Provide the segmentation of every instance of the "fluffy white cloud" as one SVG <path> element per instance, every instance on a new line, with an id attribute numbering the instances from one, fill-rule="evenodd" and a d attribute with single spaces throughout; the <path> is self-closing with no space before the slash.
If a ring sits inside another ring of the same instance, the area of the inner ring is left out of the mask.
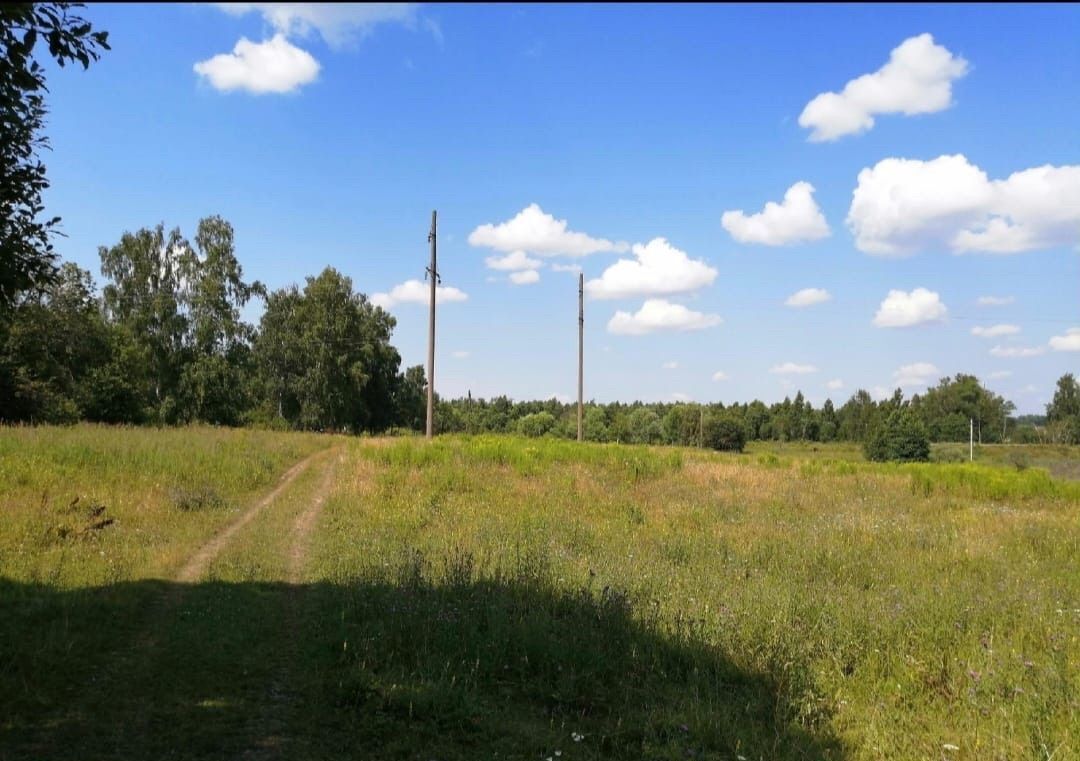
<path id="1" fill-rule="evenodd" d="M 832 390 L 839 390 L 843 388 L 845 383 L 840 379 L 834 379 L 829 381 L 825 384 L 827 389 Z"/>
<path id="2" fill-rule="evenodd" d="M 693 401 L 691 396 L 681 392 L 673 392 L 670 396 L 670 401 L 678 403 L 687 403 Z"/>
<path id="3" fill-rule="evenodd" d="M 676 361 L 663 362 L 662 367 L 664 369 L 678 369 L 680 364 Z"/>
<path id="4" fill-rule="evenodd" d="M 716 371 L 712 376 L 712 380 L 717 382 L 729 380 L 728 374 L 723 371 Z"/>
<path id="5" fill-rule="evenodd" d="M 925 33 L 906 39 L 892 51 L 888 62 L 878 70 L 849 81 L 840 93 L 828 92 L 819 94 L 806 105 L 799 118 L 799 125 L 813 130 L 809 138 L 811 142 L 830 141 L 844 136 L 865 132 L 874 126 L 874 114 L 897 114 L 912 115 L 937 112 L 948 108 L 952 101 L 952 82 L 968 72 L 967 62 L 934 42 L 932 35 Z"/>
<path id="6" fill-rule="evenodd" d="M 1056 351 L 1080 351 L 1080 328 L 1073 327 L 1067 330 L 1065 335 L 1058 336 L 1054 336 L 1050 339 L 1049 344 L 1052 349 Z"/>
<path id="7" fill-rule="evenodd" d="M 877 401 L 883 401 L 892 397 L 894 390 L 880 385 L 876 385 L 871 388 L 869 392 L 873 399 Z"/>
<path id="8" fill-rule="evenodd" d="M 402 303 L 428 304 L 430 299 L 430 285 L 415 279 L 410 279 L 404 283 L 394 286 L 389 293 L 376 293 L 372 295 L 371 300 L 374 305 L 387 309 Z M 443 286 L 436 286 L 436 303 L 459 302 L 467 300 L 468 295 L 455 287 Z"/>
<path id="9" fill-rule="evenodd" d="M 997 345 L 990 350 L 990 355 L 1001 358 L 1026 358 L 1045 354 L 1046 348 L 1042 346 L 1030 347 L 1021 347 L 1013 346 L 1009 347 Z"/>
<path id="10" fill-rule="evenodd" d="M 711 284 L 717 276 L 717 271 L 702 260 L 692 260 L 682 251 L 672 246 L 663 238 L 655 238 L 647 244 L 635 244 L 632 250 L 636 259 L 621 259 L 606 269 L 600 278 L 588 281 L 585 286 L 586 291 L 591 297 L 599 299 L 611 299 L 644 296 L 667 295 L 693 291 Z"/>
<path id="11" fill-rule="evenodd" d="M 972 335 L 989 338 L 1010 335 L 1014 335 L 1020 333 L 1020 327 L 1012 324 L 998 324 L 989 327 L 977 326 L 973 327 L 971 331 Z"/>
<path id="12" fill-rule="evenodd" d="M 288 42 L 284 35 L 279 33 L 270 39 L 261 43 L 254 43 L 243 37 L 237 42 L 232 53 L 220 54 L 194 65 L 194 71 L 216 89 L 225 92 L 236 90 L 245 90 L 254 94 L 287 93 L 315 80 L 320 70 L 320 65 L 310 54 Z"/>
<path id="13" fill-rule="evenodd" d="M 537 270 L 532 269 L 513 272 L 509 275 L 510 281 L 516 285 L 534 284 L 540 280 L 540 276 Z"/>
<path id="14" fill-rule="evenodd" d="M 990 372 L 989 379 L 1002 379 L 1010 377 L 1013 374 L 1012 371 L 1006 370 L 1002 370 L 998 371 Z"/>
<path id="15" fill-rule="evenodd" d="M 800 375 L 805 374 L 809 374 L 817 372 L 818 368 L 813 365 L 807 364 L 799 364 L 789 361 L 771 368 L 769 372 L 775 374 L 787 375 L 794 374 Z"/>
<path id="16" fill-rule="evenodd" d="M 518 250 L 501 257 L 497 256 L 493 256 L 485 258 L 485 263 L 488 268 L 503 271 L 515 271 L 536 269 L 542 266 L 541 260 L 530 258 L 524 251 Z"/>
<path id="17" fill-rule="evenodd" d="M 901 290 L 891 290 L 881 303 L 873 321 L 874 326 L 888 328 L 907 327 L 942 320 L 947 314 L 947 309 L 940 299 L 939 294 L 920 287 L 913 290 L 909 293 Z"/>
<path id="18" fill-rule="evenodd" d="M 815 305 L 829 301 L 832 297 L 828 290 L 817 288 L 807 288 L 798 291 L 790 296 L 785 302 L 785 306 L 800 308 Z"/>
<path id="19" fill-rule="evenodd" d="M 860 250 L 873 255 L 902 256 L 924 249 L 946 249 L 956 253 L 978 252 L 996 254 L 1008 254 L 1080 243 L 1080 165 L 1055 167 L 1047 165 L 1016 172 L 1002 180 L 990 180 L 983 170 L 969 162 L 964 155 L 944 155 L 929 161 L 889 158 L 861 171 L 846 221 Z"/>
<path id="20" fill-rule="evenodd" d="M 559 220 L 544 211 L 534 202 L 505 223 L 480 225 L 469 234 L 468 241 L 472 246 L 489 248 L 506 253 L 521 251 L 541 256 L 565 256 L 578 257 L 599 252 L 616 251 L 620 252 L 628 249 L 627 243 L 617 243 L 604 239 L 593 238 L 583 233 L 570 231 L 566 220 Z"/>
<path id="21" fill-rule="evenodd" d="M 457 359 L 465 359 L 470 357 L 470 352 L 462 350 L 452 351 L 452 356 Z"/>
<path id="22" fill-rule="evenodd" d="M 329 45 L 340 46 L 359 36 L 365 35 L 377 24 L 387 22 L 413 23 L 416 15 L 417 4 L 405 3 L 215 3 L 218 8 L 233 16 L 240 16 L 257 11 L 277 32 L 291 36 L 307 36 L 316 31 Z"/>
<path id="23" fill-rule="evenodd" d="M 687 331 L 704 329 L 721 324 L 723 320 L 717 315 L 693 311 L 682 305 L 669 302 L 663 299 L 647 299 L 636 314 L 618 310 L 607 324 L 608 331 L 615 334 L 632 335 L 642 335 L 663 330 Z"/>
<path id="24" fill-rule="evenodd" d="M 902 366 L 894 372 L 894 382 L 899 387 L 905 388 L 915 386 L 927 386 L 939 373 L 938 368 L 931 363 L 920 362 Z"/>
<path id="25" fill-rule="evenodd" d="M 1015 297 L 1011 296 L 1000 297 L 994 296 L 979 296 L 976 303 L 980 306 L 1002 306 L 1011 304 L 1015 302 Z"/>
<path id="26" fill-rule="evenodd" d="M 721 220 L 722 227 L 738 242 L 778 246 L 822 239 L 829 236 L 830 230 L 824 216 L 813 197 L 814 188 L 809 182 L 801 181 L 791 186 L 786 192 L 782 203 L 767 202 L 763 210 L 747 216 L 742 210 L 724 211 Z"/>
<path id="27" fill-rule="evenodd" d="M 580 273 L 582 270 L 582 266 L 575 264 L 570 264 L 553 263 L 550 268 L 556 272 L 563 272 Z"/>

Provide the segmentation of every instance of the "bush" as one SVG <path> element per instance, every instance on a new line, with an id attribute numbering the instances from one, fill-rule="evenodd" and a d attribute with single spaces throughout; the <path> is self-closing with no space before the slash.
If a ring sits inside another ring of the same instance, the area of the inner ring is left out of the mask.
<path id="1" fill-rule="evenodd" d="M 929 461 L 930 445 L 928 432 L 922 422 L 905 406 L 892 413 L 886 421 L 878 426 L 864 445 L 864 451 L 867 458 L 872 461 Z"/>
<path id="2" fill-rule="evenodd" d="M 745 427 L 741 419 L 730 413 L 723 412 L 707 415 L 703 422 L 702 433 L 704 445 L 717 451 L 727 451 L 742 452 L 746 442 L 747 436 Z"/>
<path id="3" fill-rule="evenodd" d="M 519 430 L 523 435 L 531 437 L 539 437 L 548 433 L 555 425 L 556 421 L 554 417 L 550 412 L 543 411 L 536 413 L 528 414 L 521 418 L 518 423 Z"/>

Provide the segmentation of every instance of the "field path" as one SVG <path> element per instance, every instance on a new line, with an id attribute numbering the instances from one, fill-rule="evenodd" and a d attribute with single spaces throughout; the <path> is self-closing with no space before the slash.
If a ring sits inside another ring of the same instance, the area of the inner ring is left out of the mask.
<path id="1" fill-rule="evenodd" d="M 287 571 L 286 582 L 295 585 L 301 583 L 313 531 L 323 507 L 334 485 L 338 467 L 345 460 L 345 452 L 341 449 L 333 461 L 324 468 L 323 476 L 311 499 L 309 505 L 298 515 L 294 525 L 293 537 L 287 560 Z"/>
<path id="2" fill-rule="evenodd" d="M 291 483 L 309 467 L 314 460 L 325 454 L 327 450 L 319 450 L 294 465 L 282 476 L 277 486 L 268 494 L 244 511 L 237 519 L 222 530 L 194 554 L 175 576 L 176 581 L 186 583 L 196 582 L 199 578 L 232 538 L 236 534 L 247 525 L 262 511 L 270 505 L 289 487 Z"/>

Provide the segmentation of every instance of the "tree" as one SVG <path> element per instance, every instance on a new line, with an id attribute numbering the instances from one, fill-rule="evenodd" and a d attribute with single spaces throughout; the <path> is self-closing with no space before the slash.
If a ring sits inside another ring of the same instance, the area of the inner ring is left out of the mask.
<path id="1" fill-rule="evenodd" d="M 47 285 L 57 275 L 56 257 L 51 240 L 60 218 L 40 219 L 44 208 L 41 194 L 50 186 L 38 152 L 48 148 L 48 140 L 42 133 L 46 111 L 43 97 L 47 90 L 43 66 L 33 57 L 38 41 L 47 43 L 49 55 L 61 66 L 77 61 L 86 69 L 103 51 L 109 49 L 106 32 L 93 30 L 91 24 L 71 12 L 82 4 L 50 2 L 46 3 L 8 3 L 0 6 L 0 118 L 3 126 L 0 130 L 0 313 L 11 308 L 18 293 Z"/>
<path id="2" fill-rule="evenodd" d="M 133 234 L 125 232 L 117 245 L 99 248 L 103 274 L 112 281 L 103 290 L 104 304 L 107 317 L 121 328 L 134 346 L 144 369 L 142 392 L 147 401 L 148 417 L 160 423 L 175 423 L 180 417 L 180 379 L 186 359 L 185 342 L 189 322 L 183 312 L 184 294 L 181 289 L 183 277 L 190 271 L 190 247 L 177 228 L 166 235 L 163 223 L 152 229 L 143 228 Z"/>
<path id="3" fill-rule="evenodd" d="M 705 418 L 702 428 L 704 445 L 715 450 L 741 452 L 744 448 L 747 436 L 746 429 L 740 417 L 730 411 L 710 412 Z"/>
<path id="4" fill-rule="evenodd" d="M 627 437 L 630 443 L 645 444 L 659 443 L 664 438 L 660 419 L 656 412 L 644 405 L 633 410 L 628 417 L 626 422 L 627 432 Z"/>
<path id="5" fill-rule="evenodd" d="M 546 410 L 526 415 L 519 420 L 518 425 L 518 429 L 521 434 L 531 437 L 538 437 L 543 436 L 553 429 L 556 422 L 554 415 Z"/>
<path id="6" fill-rule="evenodd" d="M 395 420 L 394 390 L 398 382 L 399 354 L 389 341 L 396 322 L 387 312 L 371 304 L 363 293 L 354 293 L 351 280 L 329 266 L 317 277 L 308 277 L 302 293 L 294 286 L 269 294 L 255 349 L 263 385 L 280 418 L 297 428 L 320 430 L 381 431 Z"/>
<path id="7" fill-rule="evenodd" d="M 395 420 L 397 424 L 416 431 L 424 430 L 426 425 L 426 395 L 427 385 L 425 371 L 423 365 L 416 365 L 406 369 L 404 374 L 396 386 L 394 396 Z"/>
<path id="8" fill-rule="evenodd" d="M 925 426 L 909 405 L 896 408 L 885 421 L 875 429 L 864 445 L 864 451 L 867 458 L 873 461 L 925 461 L 929 459 L 930 441 Z"/>

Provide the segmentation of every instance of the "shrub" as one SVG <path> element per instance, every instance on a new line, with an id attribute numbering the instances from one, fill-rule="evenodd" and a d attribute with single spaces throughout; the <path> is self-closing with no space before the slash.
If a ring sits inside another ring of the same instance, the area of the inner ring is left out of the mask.
<path id="1" fill-rule="evenodd" d="M 548 433 L 555 425 L 556 421 L 554 417 L 550 412 L 543 411 L 536 413 L 528 414 L 521 418 L 518 423 L 520 433 L 526 436 L 533 437 L 539 437 Z"/>
<path id="2" fill-rule="evenodd" d="M 742 452 L 747 438 L 746 429 L 741 419 L 730 413 L 721 412 L 708 415 L 703 421 L 702 434 L 704 445 L 715 450 L 726 451 Z"/>
<path id="3" fill-rule="evenodd" d="M 893 412 L 888 419 L 876 428 L 864 445 L 864 451 L 867 459 L 874 461 L 928 461 L 930 453 L 930 444 L 928 432 L 922 422 L 906 406 Z"/>

